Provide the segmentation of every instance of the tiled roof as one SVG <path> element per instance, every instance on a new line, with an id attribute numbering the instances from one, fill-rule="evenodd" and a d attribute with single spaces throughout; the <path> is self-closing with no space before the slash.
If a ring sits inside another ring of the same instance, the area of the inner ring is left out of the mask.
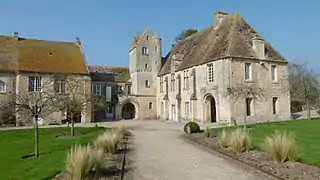
<path id="1" fill-rule="evenodd" d="M 112 78 L 114 79 L 111 81 L 120 82 L 127 82 L 130 78 L 129 67 L 121 67 L 103 66 L 89 66 L 89 70 L 91 75 L 94 81 L 95 77 L 93 76 L 97 76 L 99 74 L 108 74 L 113 75 Z M 101 79 L 99 78 L 98 78 L 96 79 Z"/>
<path id="2" fill-rule="evenodd" d="M 16 39 L 14 37 L 6 36 L 0 36 L 0 70 L 13 70 L 33 72 L 58 73 L 85 74 L 88 74 L 88 70 L 86 64 L 85 59 L 82 53 L 81 47 L 74 42 L 61 42 L 22 38 Z M 11 66 L 7 66 L 8 63 Z"/>
<path id="3" fill-rule="evenodd" d="M 179 54 L 182 60 L 181 65 L 175 70 L 177 71 L 203 64 L 208 62 L 227 57 L 250 58 L 254 58 L 258 59 L 252 47 L 252 38 L 256 36 L 262 37 L 237 13 L 226 16 L 217 27 L 213 25 L 189 37 L 174 45 L 170 52 L 166 57 L 165 62 L 159 73 L 160 76 L 171 72 L 171 60 L 173 55 Z M 285 58 L 279 54 L 264 38 L 265 44 L 265 50 L 266 58 L 271 60 L 278 61 L 287 62 Z"/>

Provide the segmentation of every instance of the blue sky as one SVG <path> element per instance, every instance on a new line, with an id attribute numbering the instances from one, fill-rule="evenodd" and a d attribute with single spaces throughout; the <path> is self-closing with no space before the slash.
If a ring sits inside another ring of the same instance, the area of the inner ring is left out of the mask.
<path id="1" fill-rule="evenodd" d="M 320 70 L 320 49 L 319 45 L 320 37 L 318 32 L 320 27 L 320 1 L 312 0 L 307 1 L 271 0 L 266 1 L 248 0 L 243 1 L 235 0 L 163 0 L 159 1 L 135 0 L 94 0 L 90 1 L 80 0 L 56 0 L 52 1 L 42 0 L 0 0 L 0 16 L 1 22 L 0 35 L 12 35 L 14 31 L 18 31 L 20 36 L 24 37 L 62 41 L 73 41 L 77 36 L 81 39 L 88 63 L 95 65 L 127 66 L 129 62 L 128 53 L 133 36 L 138 32 L 142 32 L 148 27 L 157 32 L 162 39 L 163 45 L 163 56 L 168 52 L 175 38 L 183 29 L 190 28 L 203 29 L 213 23 L 213 12 L 218 11 L 224 11 L 230 13 L 238 12 L 279 51 L 291 62 L 301 62 L 306 61 L 310 67 Z"/>

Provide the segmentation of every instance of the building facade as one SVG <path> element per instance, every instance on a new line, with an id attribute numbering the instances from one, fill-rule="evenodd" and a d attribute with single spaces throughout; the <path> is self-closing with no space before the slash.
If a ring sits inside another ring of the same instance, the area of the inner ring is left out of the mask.
<path id="1" fill-rule="evenodd" d="M 110 102 L 114 102 L 111 110 L 105 109 L 112 114 L 103 113 L 104 118 L 115 119 L 159 119 L 169 121 L 181 122 L 193 120 L 203 123 L 234 124 L 242 124 L 245 120 L 249 123 L 290 119 L 290 95 L 288 87 L 288 63 L 282 55 L 277 51 L 237 13 L 230 15 L 223 12 L 218 12 L 214 14 L 212 25 L 207 28 L 192 35 L 173 45 L 166 57 L 162 57 L 162 43 L 157 34 L 148 29 L 143 33 L 135 35 L 129 52 L 129 68 L 120 69 L 100 66 L 94 68 L 108 73 L 112 80 L 105 80 L 104 85 L 99 85 L 100 81 L 94 78 L 98 74 L 103 75 L 97 71 L 92 69 L 91 73 L 96 72 L 96 75 L 91 75 L 93 82 L 93 92 L 102 92 L 106 89 L 110 89 L 107 94 Z M 120 73 L 125 74 L 118 83 L 114 80 Z"/>
<path id="2" fill-rule="evenodd" d="M 157 93 L 157 97 L 158 107 L 157 114 L 161 119 L 179 122 L 193 120 L 203 123 L 234 124 L 242 124 L 245 120 L 249 123 L 290 119 L 290 93 L 289 91 L 287 61 L 237 13 L 230 15 L 222 12 L 214 13 L 214 21 L 213 25 L 183 40 L 175 45 L 169 53 L 165 62 L 158 76 L 158 81 L 159 87 Z"/>
<path id="3" fill-rule="evenodd" d="M 75 93 L 78 99 L 90 99 L 91 95 L 91 80 L 84 56 L 82 52 L 81 43 L 78 38 L 75 42 L 61 42 L 22 38 L 18 36 L 17 32 L 12 36 L 0 36 L 0 84 L 1 124 L 5 124 L 8 119 L 13 119 L 13 123 L 17 125 L 29 125 L 33 123 L 34 119 L 30 112 L 25 106 L 32 107 L 35 105 L 44 106 L 43 110 L 39 119 L 39 124 L 60 124 L 68 117 L 68 110 L 57 110 L 58 106 L 54 107 L 54 105 L 47 103 L 49 98 L 53 100 L 53 98 L 64 97 L 70 94 L 70 87 L 64 77 L 68 76 L 73 82 L 77 82 L 79 88 Z M 83 103 L 84 106 L 78 114 L 76 122 L 91 122 L 91 110 L 90 103 L 87 104 Z"/>

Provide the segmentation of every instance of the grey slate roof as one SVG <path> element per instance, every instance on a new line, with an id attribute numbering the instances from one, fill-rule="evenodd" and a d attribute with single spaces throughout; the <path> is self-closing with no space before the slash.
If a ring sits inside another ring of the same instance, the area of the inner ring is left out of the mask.
<path id="1" fill-rule="evenodd" d="M 258 36 L 263 37 L 255 31 L 238 13 L 233 13 L 235 14 L 229 15 L 222 20 L 219 26 L 215 28 L 213 25 L 189 37 L 174 45 L 170 52 L 166 57 L 165 62 L 158 75 L 162 75 L 170 73 L 172 55 L 179 54 L 182 59 L 180 66 L 175 70 L 178 71 L 219 59 L 228 57 L 251 58 L 258 58 L 252 48 L 252 41 L 253 37 Z M 264 39 L 265 43 L 265 52 L 267 59 L 284 62 L 287 62 L 285 58 L 278 52 Z"/>
<path id="2" fill-rule="evenodd" d="M 103 66 L 89 66 L 89 70 L 93 81 L 110 81 L 121 82 L 125 82 L 129 80 L 130 78 L 129 67 L 121 67 Z M 101 78 L 103 74 L 106 75 L 102 77 L 105 77 L 109 79 L 101 79 Z"/>

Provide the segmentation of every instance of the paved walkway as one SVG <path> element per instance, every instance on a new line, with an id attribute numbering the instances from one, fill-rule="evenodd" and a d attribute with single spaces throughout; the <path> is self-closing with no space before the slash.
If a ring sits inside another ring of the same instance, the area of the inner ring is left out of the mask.
<path id="1" fill-rule="evenodd" d="M 155 121 L 119 121 L 117 122 L 113 122 L 99 123 L 99 126 L 111 127 L 124 125 L 131 129 L 133 136 L 128 146 L 127 167 L 128 172 L 125 173 L 125 180 L 195 180 L 267 180 L 272 178 L 270 178 L 253 169 L 222 157 L 217 154 L 210 153 L 190 144 L 179 137 L 183 134 L 182 128 L 183 124 Z M 76 124 L 77 127 L 85 127 L 94 126 L 95 124 L 87 123 L 89 124 Z M 20 129 L 31 128 L 33 127 L 21 127 L 17 128 L 0 128 L 0 130 Z M 58 127 L 56 126 L 43 126 L 40 128 L 53 127 Z M 67 125 L 59 125 L 63 127 Z"/>
<path id="2" fill-rule="evenodd" d="M 132 131 L 134 136 L 129 147 L 127 166 L 128 171 L 125 176 L 126 180 L 132 179 L 139 180 L 223 180 L 259 180 L 272 179 L 254 170 L 240 165 L 234 162 L 208 152 L 201 149 L 188 143 L 179 137 L 183 133 L 181 129 L 182 124 L 165 123 L 163 122 L 149 121 L 147 122 L 136 122 L 135 126 Z"/>

